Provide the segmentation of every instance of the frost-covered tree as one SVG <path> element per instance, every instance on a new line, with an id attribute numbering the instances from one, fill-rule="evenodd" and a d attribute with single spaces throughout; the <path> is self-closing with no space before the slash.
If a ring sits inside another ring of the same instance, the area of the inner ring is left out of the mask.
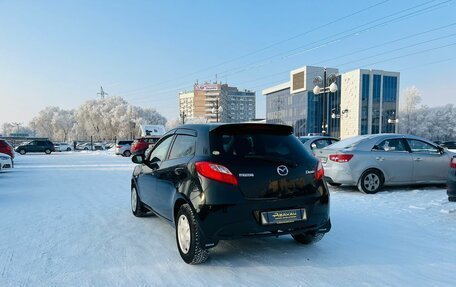
<path id="1" fill-rule="evenodd" d="M 411 129 L 416 125 L 416 112 L 418 105 L 421 101 L 421 92 L 414 85 L 405 89 L 403 96 L 403 100 L 401 104 L 402 121 L 400 121 L 399 127 L 401 131 L 408 134 L 411 133 Z"/>

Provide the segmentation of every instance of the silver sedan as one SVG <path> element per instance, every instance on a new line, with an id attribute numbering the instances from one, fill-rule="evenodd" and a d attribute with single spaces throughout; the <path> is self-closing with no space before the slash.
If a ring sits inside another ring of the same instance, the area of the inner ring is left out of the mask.
<path id="1" fill-rule="evenodd" d="M 316 156 L 321 159 L 325 172 L 326 181 L 332 185 L 339 185 L 344 184 L 357 186 L 359 190 L 365 193 L 376 193 L 385 185 L 433 184 L 445 184 L 451 158 L 453 153 L 425 139 L 411 135 L 389 134 L 378 134 L 358 136 L 344 140 L 317 151 Z"/>

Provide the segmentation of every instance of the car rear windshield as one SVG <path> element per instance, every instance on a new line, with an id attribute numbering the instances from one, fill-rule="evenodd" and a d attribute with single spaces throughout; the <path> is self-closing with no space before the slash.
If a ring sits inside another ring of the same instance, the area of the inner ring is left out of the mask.
<path id="1" fill-rule="evenodd" d="M 270 158 L 285 159 L 297 163 L 307 160 L 311 157 L 305 149 L 301 142 L 292 134 L 273 134 L 251 133 L 241 133 L 237 132 L 236 134 L 224 133 L 211 133 L 211 151 L 212 155 L 224 157 L 257 158 Z"/>
<path id="2" fill-rule="evenodd" d="M 346 149 L 350 148 L 355 147 L 362 142 L 368 139 L 368 137 L 364 136 L 356 136 L 354 137 L 339 141 L 327 147 L 327 148 L 332 149 Z"/>

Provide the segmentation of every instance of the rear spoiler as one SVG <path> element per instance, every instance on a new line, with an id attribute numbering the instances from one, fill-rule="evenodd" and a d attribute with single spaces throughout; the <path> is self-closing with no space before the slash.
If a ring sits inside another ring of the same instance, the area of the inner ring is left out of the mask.
<path id="1" fill-rule="evenodd" d="M 273 124 L 253 123 L 242 123 L 240 124 L 223 124 L 218 126 L 211 130 L 211 133 L 220 134 L 227 134 L 231 135 L 238 134 L 264 134 L 285 135 L 289 135 L 293 133 L 293 127 L 286 125 Z"/>

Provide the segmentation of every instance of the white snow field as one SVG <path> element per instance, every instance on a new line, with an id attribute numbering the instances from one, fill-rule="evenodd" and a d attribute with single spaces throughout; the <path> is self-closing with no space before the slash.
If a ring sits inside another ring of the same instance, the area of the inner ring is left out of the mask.
<path id="1" fill-rule="evenodd" d="M 332 188 L 331 209 L 333 228 L 321 242 L 311 246 L 300 245 L 289 236 L 271 238 L 224 241 L 210 251 L 210 259 L 203 265 L 193 266 L 185 264 L 177 251 L 173 227 L 156 217 L 135 218 L 130 212 L 130 178 L 133 165 L 128 158 L 117 157 L 105 152 L 60 153 L 18 156 L 13 170 L 0 173 L 0 286 L 255 286 L 456 286 L 456 204 L 448 202 L 444 187 L 391 188 L 375 195 L 365 195 L 352 188 Z"/>

